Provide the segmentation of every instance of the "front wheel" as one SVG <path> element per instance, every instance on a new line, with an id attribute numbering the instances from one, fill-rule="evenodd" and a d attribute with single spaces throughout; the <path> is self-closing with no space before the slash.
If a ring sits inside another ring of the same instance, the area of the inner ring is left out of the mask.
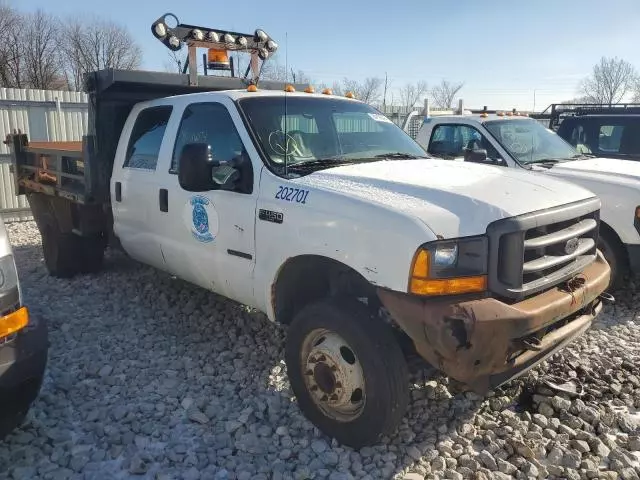
<path id="1" fill-rule="evenodd" d="M 626 261 L 622 245 L 616 240 L 612 239 L 611 236 L 605 233 L 601 233 L 598 246 L 610 267 L 611 271 L 611 278 L 609 286 L 610 289 L 616 289 L 622 286 L 624 274 L 626 273 Z"/>
<path id="2" fill-rule="evenodd" d="M 301 410 L 310 421 L 325 434 L 346 445 L 356 448 L 376 443 L 385 435 L 393 433 L 405 414 L 409 398 L 407 365 L 401 350 L 390 327 L 369 312 L 358 300 L 338 299 L 321 301 L 306 307 L 296 315 L 289 329 L 285 351 L 289 379 Z"/>

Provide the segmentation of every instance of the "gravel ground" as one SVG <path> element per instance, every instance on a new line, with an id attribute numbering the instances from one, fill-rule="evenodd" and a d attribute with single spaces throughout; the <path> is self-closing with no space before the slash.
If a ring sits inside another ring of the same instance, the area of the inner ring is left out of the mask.
<path id="1" fill-rule="evenodd" d="M 103 273 L 61 281 L 48 276 L 42 262 L 39 235 L 33 222 L 9 224 L 26 303 L 34 314 L 48 317 L 51 343 L 48 369 L 43 388 L 24 426 L 0 445 L 0 478 L 78 478 L 223 479 L 390 478 L 419 480 L 425 478 L 604 478 L 639 479 L 640 469 L 640 328 L 638 294 L 633 284 L 617 294 L 617 306 L 606 308 L 593 328 L 582 338 L 524 378 L 481 399 L 472 394 L 451 395 L 446 380 L 417 360 L 411 360 L 412 403 L 398 434 L 377 446 L 356 451 L 341 447 L 317 431 L 300 413 L 289 389 L 283 358 L 284 329 L 269 323 L 263 315 L 110 252 Z M 570 380 L 576 393 L 563 393 L 545 383 L 550 379 L 559 385 Z"/>

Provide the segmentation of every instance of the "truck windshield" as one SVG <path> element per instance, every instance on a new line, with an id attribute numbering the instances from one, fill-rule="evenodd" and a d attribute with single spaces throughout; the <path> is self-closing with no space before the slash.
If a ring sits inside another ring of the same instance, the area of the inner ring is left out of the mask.
<path id="1" fill-rule="evenodd" d="M 523 164 L 544 163 L 554 163 L 576 159 L 581 156 L 575 149 L 558 135 L 550 131 L 534 119 L 501 120 L 486 121 L 484 125 L 500 144 L 506 150 L 518 161 Z"/>
<path id="2" fill-rule="evenodd" d="M 393 159 L 427 158 L 427 152 L 389 119 L 370 106 L 362 103 L 336 98 L 301 97 L 293 95 L 287 98 L 285 107 L 284 97 L 258 97 L 241 99 L 238 103 L 248 120 L 272 170 L 281 175 L 285 174 L 296 176 L 308 174 L 316 170 L 352 163 Z"/>

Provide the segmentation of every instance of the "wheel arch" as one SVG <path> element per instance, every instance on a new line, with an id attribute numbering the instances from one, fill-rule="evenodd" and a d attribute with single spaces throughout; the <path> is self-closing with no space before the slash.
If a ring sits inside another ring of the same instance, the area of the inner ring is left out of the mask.
<path id="1" fill-rule="evenodd" d="M 353 298 L 367 298 L 369 303 L 378 301 L 374 286 L 363 276 L 353 268 L 337 260 L 322 255 L 303 254 L 288 259 L 278 270 L 271 288 L 271 302 L 275 320 L 279 323 L 289 324 L 297 312 L 307 304 L 330 296 L 349 296 Z"/>
<path id="2" fill-rule="evenodd" d="M 625 262 L 624 267 L 626 268 L 629 263 L 627 252 L 622 241 L 620 237 L 614 229 L 608 224 L 600 219 L 600 230 L 599 235 L 604 237 L 608 240 L 614 242 L 614 246 L 618 249 L 621 256 L 624 262 Z"/>

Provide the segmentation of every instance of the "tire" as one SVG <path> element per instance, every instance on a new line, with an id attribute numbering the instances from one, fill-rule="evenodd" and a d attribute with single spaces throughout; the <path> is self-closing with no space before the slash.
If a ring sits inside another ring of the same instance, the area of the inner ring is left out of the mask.
<path id="1" fill-rule="evenodd" d="M 81 257 L 82 257 L 79 267 L 79 272 L 85 274 L 98 273 L 102 268 L 103 264 L 105 247 L 102 238 L 98 237 L 78 237 L 78 241 L 80 246 Z"/>
<path id="2" fill-rule="evenodd" d="M 390 326 L 376 317 L 359 301 L 348 299 L 331 299 L 312 304 L 301 310 L 295 317 L 288 331 L 285 350 L 285 357 L 289 379 L 301 410 L 308 419 L 324 433 L 342 444 L 356 448 L 377 443 L 382 436 L 392 434 L 400 423 L 407 409 L 409 398 L 408 367 Z"/>
<path id="3" fill-rule="evenodd" d="M 608 289 L 618 289 L 623 285 L 626 272 L 626 258 L 624 250 L 617 239 L 612 238 L 611 234 L 607 232 L 601 232 L 599 239 L 598 248 L 601 250 L 611 269 L 611 280 Z"/>
<path id="4" fill-rule="evenodd" d="M 53 224 L 49 223 L 44 226 L 42 233 L 42 240 L 43 254 L 47 270 L 51 276 L 59 278 L 69 278 L 79 272 L 78 258 L 78 237 L 72 233 L 61 233 Z"/>
<path id="5" fill-rule="evenodd" d="M 17 428 L 21 426 L 27 416 L 28 412 L 40 391 L 44 375 L 44 365 L 42 370 L 37 377 L 31 379 L 20 387 L 15 391 L 2 392 L 3 398 L 0 402 L 0 441 Z"/>

